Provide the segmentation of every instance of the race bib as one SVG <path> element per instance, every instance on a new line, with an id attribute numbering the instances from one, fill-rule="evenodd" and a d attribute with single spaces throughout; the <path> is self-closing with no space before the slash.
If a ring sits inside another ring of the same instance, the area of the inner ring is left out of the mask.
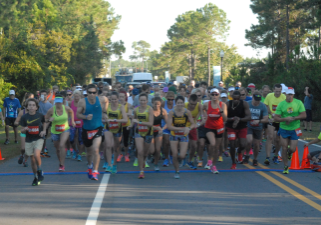
<path id="1" fill-rule="evenodd" d="M 300 128 L 296 129 L 295 131 L 297 135 L 298 136 L 302 136 L 302 132 Z"/>
<path id="2" fill-rule="evenodd" d="M 272 111 L 276 111 L 277 105 L 272 105 Z"/>
<path id="3" fill-rule="evenodd" d="M 28 130 L 29 128 L 28 133 L 34 135 L 40 134 L 39 133 L 39 126 L 28 126 Z"/>
<path id="4" fill-rule="evenodd" d="M 256 124 L 253 123 L 253 119 L 252 121 L 251 119 L 250 124 L 252 127 L 257 127 L 261 124 L 260 123 Z"/>
<path id="5" fill-rule="evenodd" d="M 56 125 L 55 127 L 55 131 L 60 132 L 66 131 L 65 130 L 65 124 L 61 125 Z"/>
<path id="6" fill-rule="evenodd" d="M 120 123 L 116 122 L 112 121 L 114 122 L 109 122 L 109 128 L 115 130 L 119 128 L 119 124 Z"/>
<path id="7" fill-rule="evenodd" d="M 219 129 L 217 130 L 217 134 L 221 134 L 224 133 L 224 128 Z"/>
<path id="8" fill-rule="evenodd" d="M 236 133 L 232 132 L 228 132 L 227 134 L 228 138 L 228 140 L 236 140 Z"/>
<path id="9" fill-rule="evenodd" d="M 81 125 L 81 121 L 75 121 L 76 126 L 77 125 Z"/>
<path id="10" fill-rule="evenodd" d="M 154 133 L 158 132 L 158 130 L 154 129 L 153 131 Z M 156 127 L 160 127 L 160 125 L 153 125 Z"/>
<path id="11" fill-rule="evenodd" d="M 9 112 L 8 115 L 8 117 L 14 117 L 14 112 Z"/>
<path id="12" fill-rule="evenodd" d="M 93 139 L 93 138 L 98 132 L 98 130 L 94 130 L 90 131 L 87 131 L 87 137 L 89 140 Z"/>
<path id="13" fill-rule="evenodd" d="M 140 125 L 139 123 L 138 130 L 138 131 L 144 133 L 144 132 L 148 132 L 148 127 L 144 125 Z"/>
<path id="14" fill-rule="evenodd" d="M 179 136 L 183 136 L 184 135 L 184 131 L 174 131 L 175 135 Z"/>

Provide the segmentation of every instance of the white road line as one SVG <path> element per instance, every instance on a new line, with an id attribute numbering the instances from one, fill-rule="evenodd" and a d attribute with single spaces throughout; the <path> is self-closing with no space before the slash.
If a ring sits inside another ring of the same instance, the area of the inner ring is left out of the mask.
<path id="1" fill-rule="evenodd" d="M 311 145 L 313 146 L 320 147 L 321 149 L 321 145 L 313 144 Z M 299 139 L 300 142 L 308 143 L 308 141 L 301 140 Z"/>
<path id="2" fill-rule="evenodd" d="M 105 193 L 106 192 L 110 176 L 110 174 L 104 174 L 95 198 L 93 203 L 89 214 L 87 218 L 86 225 L 96 225 L 100 210 Z"/>

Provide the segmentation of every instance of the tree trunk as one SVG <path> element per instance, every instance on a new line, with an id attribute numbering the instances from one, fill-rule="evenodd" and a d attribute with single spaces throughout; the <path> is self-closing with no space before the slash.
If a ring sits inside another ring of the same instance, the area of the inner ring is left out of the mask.
<path id="1" fill-rule="evenodd" d="M 289 39 L 289 6 L 287 3 L 286 8 L 286 69 L 288 72 L 289 66 L 289 46 L 290 48 L 289 44 L 290 46 Z"/>
<path id="2" fill-rule="evenodd" d="M 211 68 L 210 61 L 210 48 L 208 48 L 208 85 L 211 86 L 210 84 L 211 82 L 211 71 L 210 66 Z"/>

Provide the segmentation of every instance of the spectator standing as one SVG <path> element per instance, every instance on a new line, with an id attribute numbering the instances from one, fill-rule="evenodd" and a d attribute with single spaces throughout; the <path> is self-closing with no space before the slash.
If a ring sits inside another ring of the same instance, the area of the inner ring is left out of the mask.
<path id="1" fill-rule="evenodd" d="M 309 132 L 313 131 L 312 130 L 312 107 L 313 95 L 311 93 L 311 89 L 308 88 L 310 87 L 305 87 L 305 91 L 304 92 L 306 96 L 305 97 L 304 102 L 304 106 L 306 110 L 306 118 L 304 122 L 305 129 L 303 130 L 306 131 L 307 131 L 307 126 L 309 122 Z"/>

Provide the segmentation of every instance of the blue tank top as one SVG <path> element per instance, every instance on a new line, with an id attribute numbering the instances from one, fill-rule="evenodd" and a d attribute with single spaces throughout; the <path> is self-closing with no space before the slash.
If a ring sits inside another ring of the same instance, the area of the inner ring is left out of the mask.
<path id="1" fill-rule="evenodd" d="M 175 101 L 173 101 L 173 108 L 171 109 L 168 108 L 167 101 L 165 101 L 164 108 L 167 112 L 167 115 L 175 106 Z M 166 123 L 166 122 L 163 118 L 161 125 L 161 127 L 164 127 Z"/>
<path id="2" fill-rule="evenodd" d="M 85 98 L 86 104 L 86 109 L 84 115 L 94 114 L 92 120 L 88 120 L 84 119 L 83 122 L 83 128 L 87 130 L 93 130 L 99 127 L 103 127 L 102 118 L 102 110 L 99 99 L 96 95 L 96 101 L 94 105 L 90 104 L 87 98 Z"/>

